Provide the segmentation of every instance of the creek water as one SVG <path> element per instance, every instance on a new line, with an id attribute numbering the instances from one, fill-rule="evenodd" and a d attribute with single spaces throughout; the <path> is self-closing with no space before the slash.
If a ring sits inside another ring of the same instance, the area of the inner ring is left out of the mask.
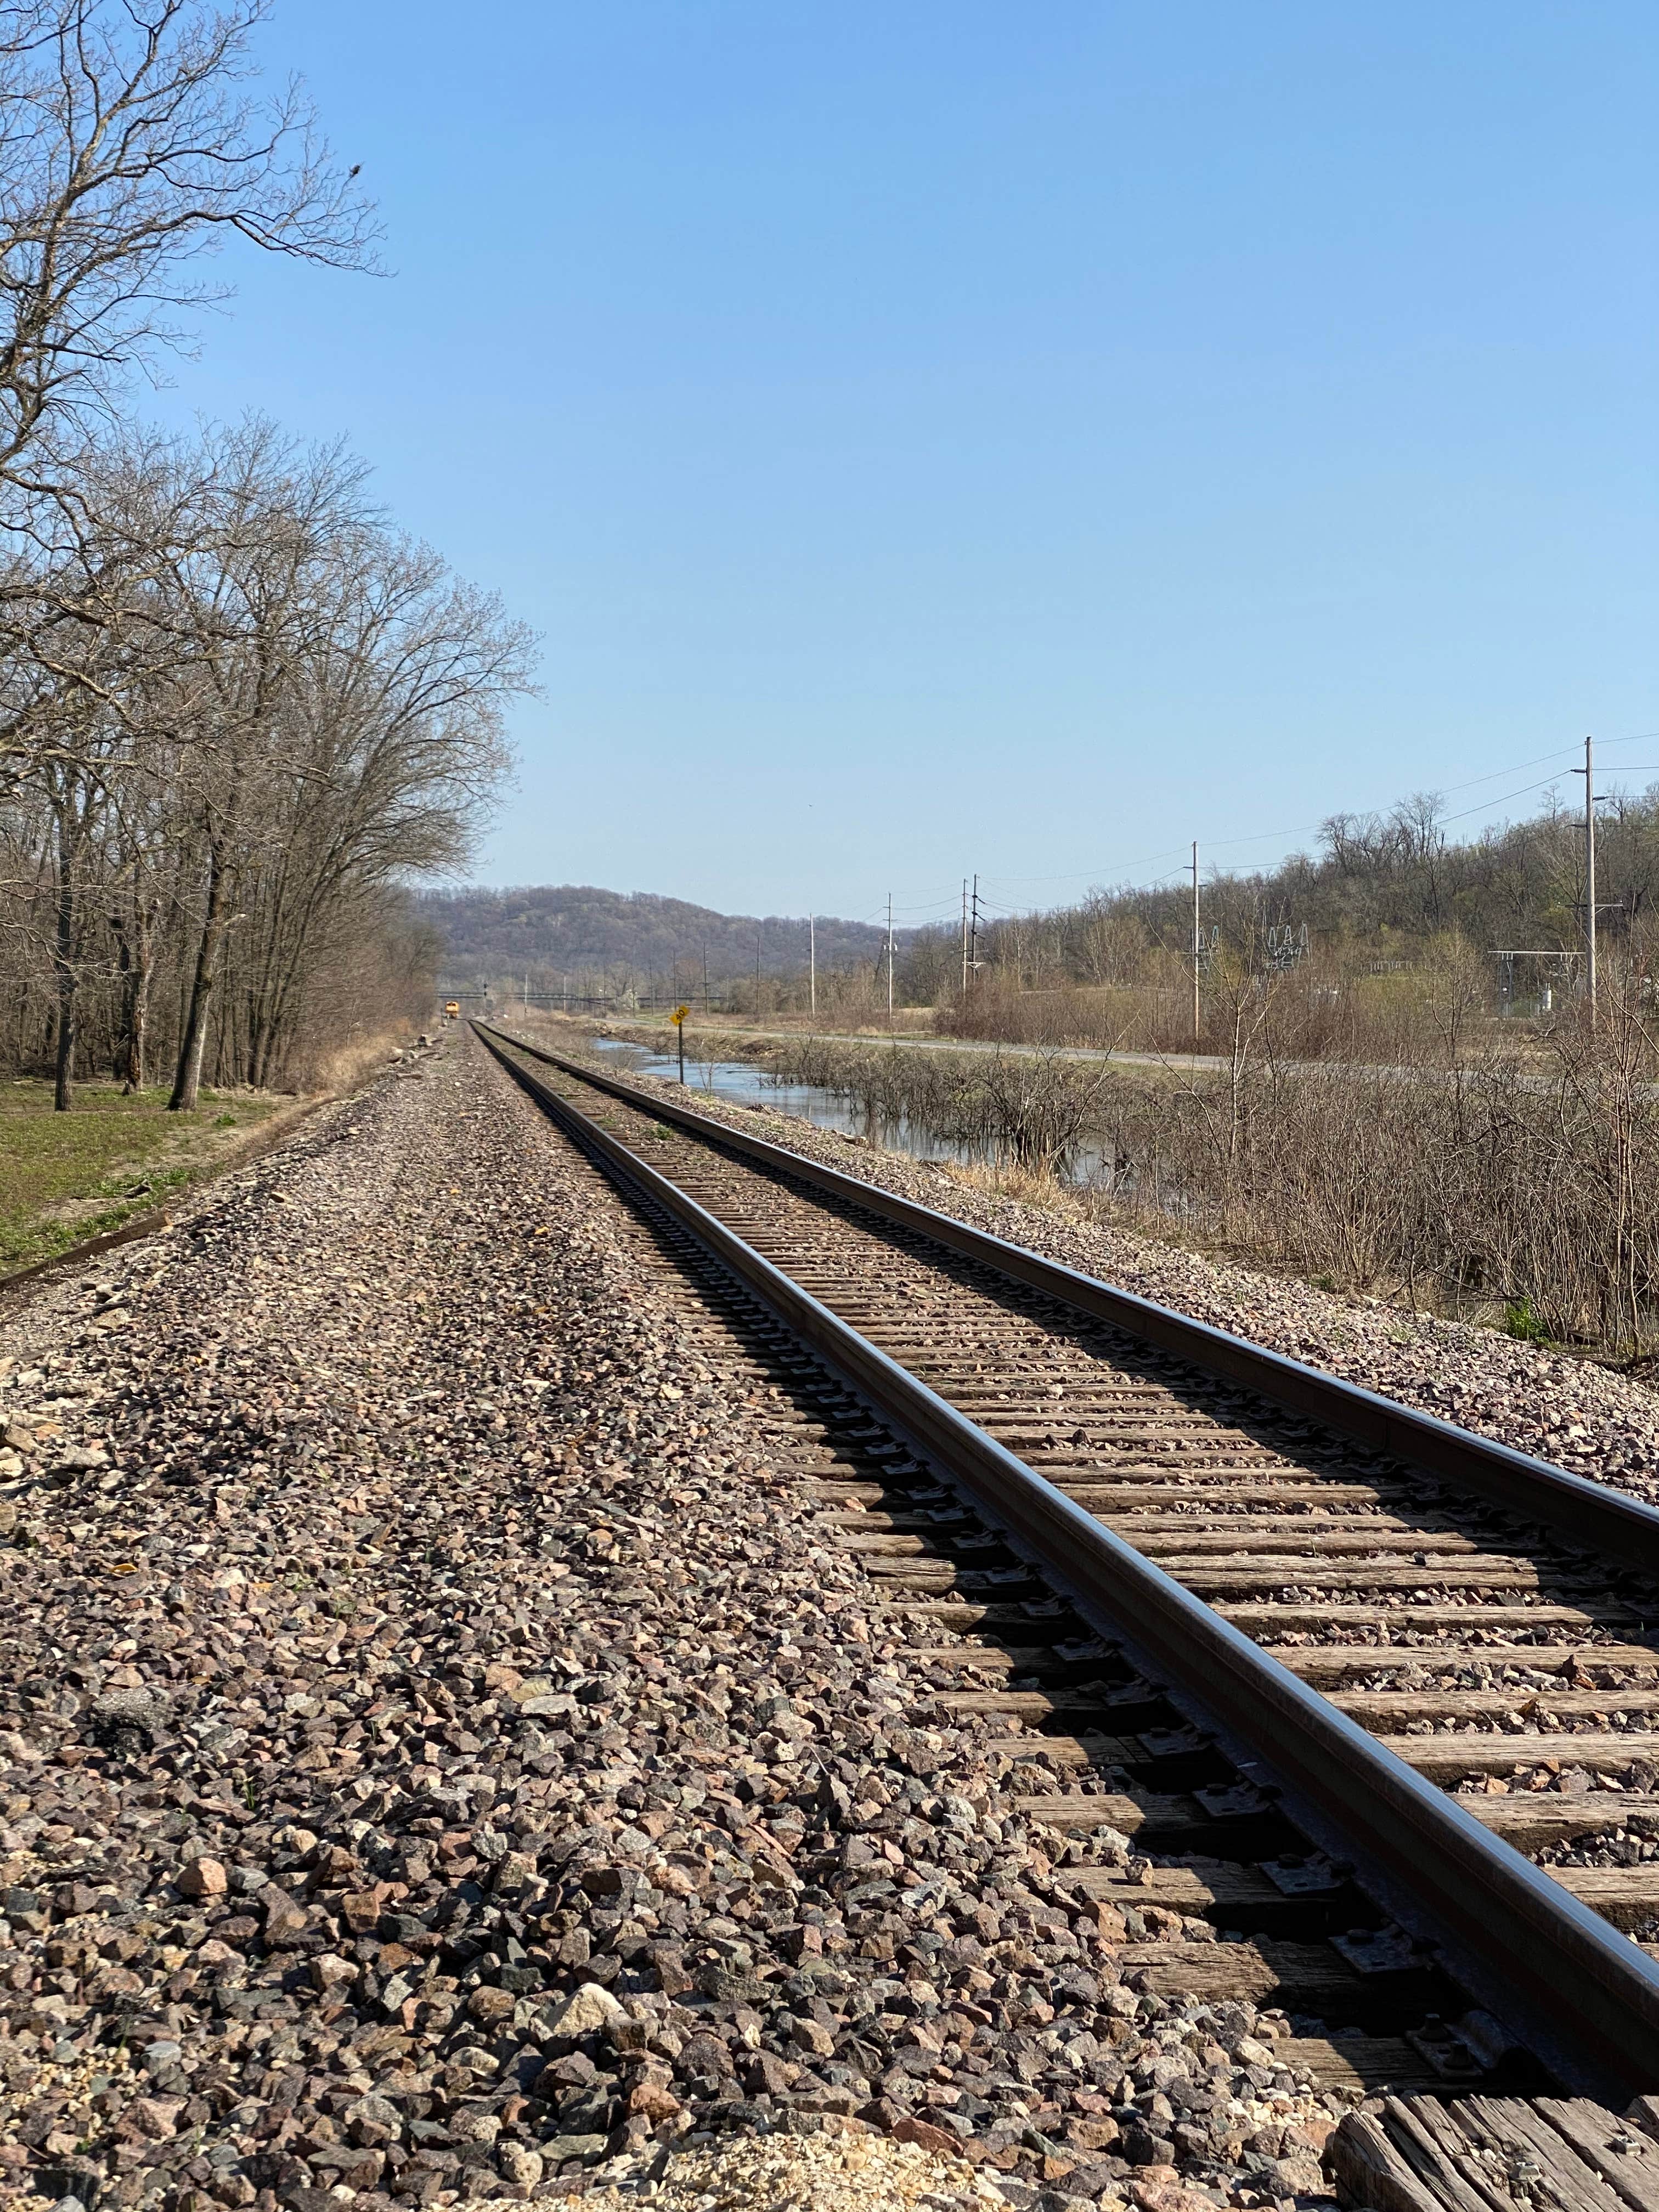
<path id="1" fill-rule="evenodd" d="M 845 1093 L 823 1086 L 777 1081 L 758 1065 L 742 1060 L 701 1060 L 688 1056 L 685 1067 L 689 1104 L 698 1092 L 743 1104 L 764 1107 L 820 1128 L 863 1139 L 878 1148 L 902 1152 L 917 1159 L 948 1160 L 960 1165 L 983 1164 L 987 1156 L 984 1148 L 958 1144 L 905 1115 L 893 1121 L 865 1109 Z M 622 1039 L 594 1037 L 589 1042 L 630 1069 L 672 1080 L 679 1073 L 677 1055 L 659 1054 Z M 1110 1175 L 1105 1157 L 1097 1146 L 1080 1144 L 1059 1166 L 1060 1179 L 1081 1185 L 1103 1182 Z"/>

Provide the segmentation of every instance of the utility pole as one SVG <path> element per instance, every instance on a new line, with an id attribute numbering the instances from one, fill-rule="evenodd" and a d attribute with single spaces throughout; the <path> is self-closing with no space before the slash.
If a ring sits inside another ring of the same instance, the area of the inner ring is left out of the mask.
<path id="1" fill-rule="evenodd" d="M 528 977 L 526 970 L 524 976 L 523 993 L 523 1011 L 527 1013 L 528 1008 Z"/>
<path id="2" fill-rule="evenodd" d="M 755 1009 L 757 1021 L 761 1012 L 761 968 L 763 924 L 757 921 L 757 932 L 756 978 L 756 989 Z"/>
<path id="3" fill-rule="evenodd" d="M 1587 734 L 1585 740 L 1585 786 L 1587 1000 L 1589 1022 L 1593 1027 L 1596 1018 L 1597 992 L 1597 920 L 1595 860 L 1595 828 L 1592 737 Z"/>
<path id="4" fill-rule="evenodd" d="M 892 1029 L 894 1005 L 894 953 L 892 914 L 892 897 L 890 890 L 888 896 L 887 940 L 887 1010 L 890 1034 Z"/>
<path id="5" fill-rule="evenodd" d="M 1195 1051 L 1200 1033 L 1200 966 L 1199 848 L 1197 841 L 1194 841 L 1192 847 L 1193 971 L 1193 1036 Z"/>
<path id="6" fill-rule="evenodd" d="M 969 971 L 970 976 L 976 976 L 980 964 L 977 955 L 977 944 L 979 923 L 978 911 L 977 872 L 972 878 L 973 885 L 971 896 Z"/>
<path id="7" fill-rule="evenodd" d="M 1589 1021 L 1593 1028 L 1597 1016 L 1598 902 L 1597 899 L 1595 810 L 1598 800 L 1594 787 L 1593 738 L 1588 734 L 1584 739 L 1585 763 L 1583 769 L 1572 771 L 1585 777 L 1585 898 L 1586 1001 Z"/>
<path id="8" fill-rule="evenodd" d="M 963 878 L 962 890 L 961 945 L 961 963 L 962 967 L 961 997 L 965 1001 L 968 987 L 969 963 L 968 897 L 969 894 L 968 879 Z"/>
<path id="9" fill-rule="evenodd" d="M 809 915 L 809 1003 L 811 1017 L 815 1023 L 816 1016 L 816 963 L 815 944 L 815 917 Z"/>

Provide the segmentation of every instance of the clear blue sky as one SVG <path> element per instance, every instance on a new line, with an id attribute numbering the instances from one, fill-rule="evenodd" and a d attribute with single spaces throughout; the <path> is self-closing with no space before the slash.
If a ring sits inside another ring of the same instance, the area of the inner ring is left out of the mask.
<path id="1" fill-rule="evenodd" d="M 1096 881 L 1158 876 L 1194 835 L 1218 862 L 1272 859 L 1324 814 L 1486 775 L 1577 741 L 1659 731 L 1656 574 L 1658 11 L 1649 4 L 795 4 L 780 0 L 437 6 L 421 0 L 279 0 L 264 51 L 307 77 L 336 142 L 380 201 L 393 276 L 371 282 L 233 258 L 240 296 L 160 404 L 172 416 L 264 409 L 303 433 L 352 439 L 395 513 L 543 633 L 544 694 L 516 717 L 522 779 L 479 877 L 662 890 L 732 910 L 873 912 L 890 888 L 911 919 L 980 869 L 999 904 L 1047 903 Z M 1451 804 L 1494 805 L 1543 769 L 1472 787 Z"/>

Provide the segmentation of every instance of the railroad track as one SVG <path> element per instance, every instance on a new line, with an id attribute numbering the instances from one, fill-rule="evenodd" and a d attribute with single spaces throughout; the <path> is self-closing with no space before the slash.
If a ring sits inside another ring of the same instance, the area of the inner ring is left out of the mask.
<path id="1" fill-rule="evenodd" d="M 963 1680 L 945 1702 L 994 1729 L 1036 1816 L 1059 1830 L 1115 1826 L 1154 1862 L 1129 1892 L 1114 1869 L 1079 1875 L 1134 1937 L 1162 1913 L 1188 1935 L 1129 1947 L 1148 1988 L 1273 2004 L 1339 2033 L 1326 2047 L 1369 2086 L 1561 2086 L 1609 2098 L 1659 2088 L 1659 1512 L 1139 1299 L 587 1067 L 474 1024 L 502 1066 L 654 1217 L 717 1261 L 793 1340 L 798 1432 L 811 1448 L 828 1532 L 891 1589 L 896 1632 Z"/>

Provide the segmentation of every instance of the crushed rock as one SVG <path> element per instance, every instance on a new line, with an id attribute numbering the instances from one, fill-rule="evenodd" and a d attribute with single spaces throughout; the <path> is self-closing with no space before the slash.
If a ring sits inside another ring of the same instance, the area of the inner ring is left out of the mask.
<path id="1" fill-rule="evenodd" d="M 1247 2208 L 1319 2191 L 1318 2150 L 1347 2101 L 1276 2061 L 1284 2015 L 1131 1989 L 1111 1940 L 1062 1877 L 1082 1844 L 1032 1820 L 989 1725 L 941 1708 L 959 1676 L 893 1643 L 885 1599 L 854 1556 L 825 1545 L 815 1497 L 787 1468 L 787 1397 L 735 1336 L 721 1342 L 628 1209 L 474 1044 L 463 1041 L 313 1119 L 292 1142 L 200 1194 L 172 1231 L 32 1291 L 0 1321 L 0 2195 L 118 2212 L 375 2212 L 566 2191 L 623 2150 L 646 2164 L 686 2136 L 785 2136 L 835 2124 L 953 2149 L 1019 2211 L 1120 2199 L 1158 2185 Z M 1094 1863 L 1128 1850 L 1106 1830 L 1085 1841 Z"/>
<path id="2" fill-rule="evenodd" d="M 942 2157 L 916 2144 L 878 2136 L 819 2135 L 745 2137 L 685 2149 L 641 2168 L 636 2159 L 612 2162 L 596 2171 L 591 2187 L 580 2196 L 562 2195 L 537 2200 L 555 2204 L 579 2203 L 586 2212 L 630 2212 L 644 2203 L 661 2212 L 1000 2212 L 1005 2202 L 990 2181 L 961 2160 Z"/>

